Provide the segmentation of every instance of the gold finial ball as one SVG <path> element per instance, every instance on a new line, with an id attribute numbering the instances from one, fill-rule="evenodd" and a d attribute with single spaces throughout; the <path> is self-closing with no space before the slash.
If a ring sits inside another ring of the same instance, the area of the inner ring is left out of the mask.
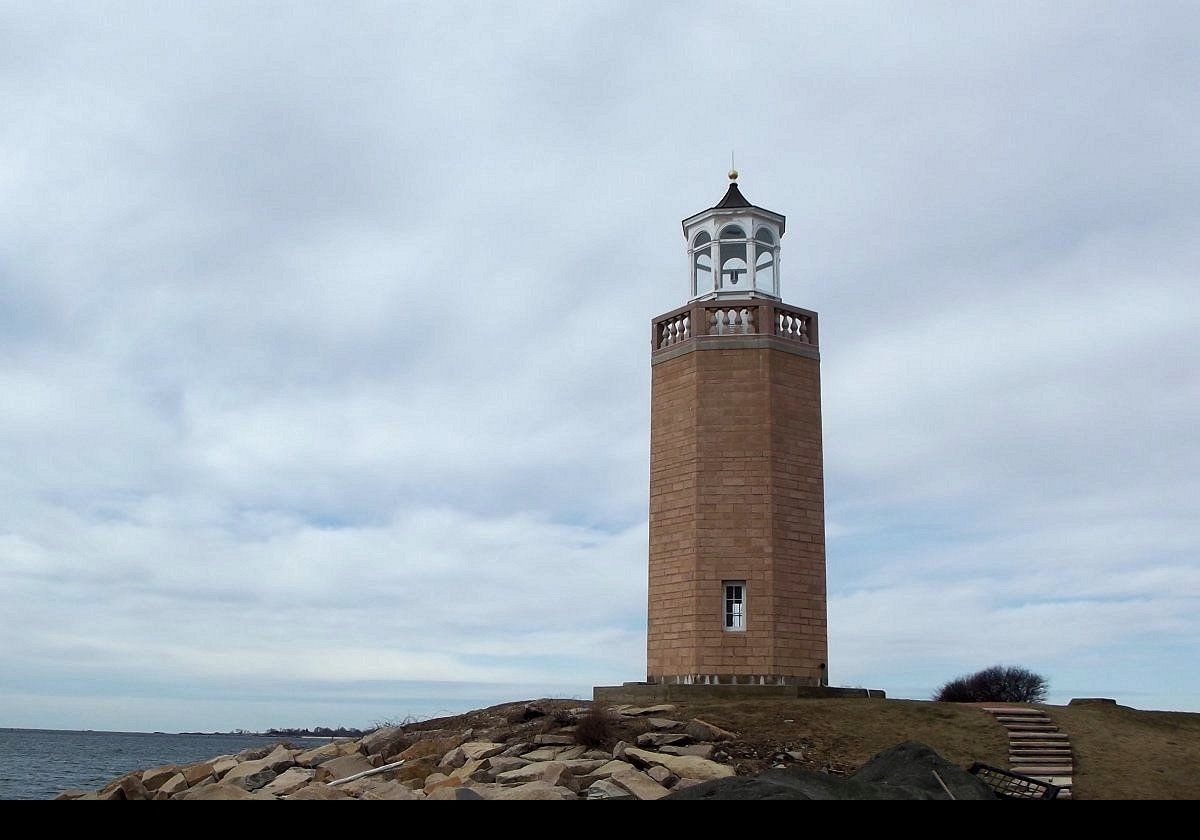
<path id="1" fill-rule="evenodd" d="M 738 178 L 738 171 L 735 169 L 731 169 L 728 174 L 728 178 L 732 181 L 736 181 Z"/>

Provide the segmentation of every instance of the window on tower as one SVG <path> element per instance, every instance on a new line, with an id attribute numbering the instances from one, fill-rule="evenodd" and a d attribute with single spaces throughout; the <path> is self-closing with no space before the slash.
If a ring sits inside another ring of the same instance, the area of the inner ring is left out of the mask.
<path id="1" fill-rule="evenodd" d="M 724 597 L 724 630 L 729 631 L 745 631 L 745 581 L 723 581 Z"/>
<path id="2" fill-rule="evenodd" d="M 773 235 L 767 228 L 760 228 L 755 235 L 755 275 L 754 280 L 756 288 L 772 294 L 776 294 L 776 262 Z"/>

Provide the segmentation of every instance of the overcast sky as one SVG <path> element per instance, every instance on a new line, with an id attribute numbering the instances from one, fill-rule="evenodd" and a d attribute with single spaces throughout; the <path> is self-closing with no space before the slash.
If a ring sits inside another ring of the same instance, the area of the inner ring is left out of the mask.
<path id="1" fill-rule="evenodd" d="M 1050 678 L 1053 701 L 1104 695 L 1137 707 L 1200 710 L 1200 293 L 1200 13 L 1194 3 L 1006 3 L 603 3 L 0 3 L 0 725 L 144 730 L 354 724 L 547 694 L 590 696 L 590 686 L 644 678 L 650 318 L 686 302 L 689 278 L 679 221 L 719 200 L 732 147 L 748 199 L 788 217 L 780 275 L 784 300 L 821 313 L 832 681 L 920 699 L 949 677 L 999 662 L 1025 664 Z"/>

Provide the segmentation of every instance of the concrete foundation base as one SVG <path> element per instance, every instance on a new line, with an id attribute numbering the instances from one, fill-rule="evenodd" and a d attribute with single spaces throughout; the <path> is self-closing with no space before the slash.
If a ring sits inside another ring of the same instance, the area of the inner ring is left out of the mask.
<path id="1" fill-rule="evenodd" d="M 715 699 L 742 700 L 802 698 L 809 699 L 858 698 L 886 698 L 885 692 L 877 689 L 847 688 L 823 686 L 779 685 L 634 683 L 617 686 L 597 686 L 593 688 L 593 701 L 598 703 L 644 705 L 671 701 L 682 702 L 697 702 Z"/>

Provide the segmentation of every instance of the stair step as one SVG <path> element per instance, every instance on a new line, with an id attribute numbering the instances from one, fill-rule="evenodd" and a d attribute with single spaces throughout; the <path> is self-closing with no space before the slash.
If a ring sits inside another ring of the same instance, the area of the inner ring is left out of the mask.
<path id="1" fill-rule="evenodd" d="M 1046 741 L 1057 740 L 1066 741 L 1070 739 L 1066 733 L 1058 732 L 1032 732 L 1018 731 L 1009 733 L 1009 740 L 1048 740 Z"/>
<path id="2" fill-rule="evenodd" d="M 1050 762 L 1066 760 L 1069 761 L 1073 760 L 1073 756 L 1069 751 L 1061 752 L 1042 752 L 1035 751 L 1031 752 L 1009 752 L 1009 759 L 1011 763 L 1041 763 L 1044 761 Z"/>
<path id="3" fill-rule="evenodd" d="M 1045 715 L 1046 713 L 1042 710 L 1025 707 L 983 707 L 983 710 L 990 713 L 1000 715 Z"/>
<path id="4" fill-rule="evenodd" d="M 1023 775 L 1031 776 L 1039 778 L 1073 775 L 1073 767 L 1069 765 L 1057 766 L 1036 765 L 1027 767 L 1017 766 L 1011 768 L 1011 772 Z"/>
<path id="5" fill-rule="evenodd" d="M 1019 724 L 1009 724 L 1005 727 L 1013 732 L 1058 732 L 1057 726 L 1049 723 L 1021 723 Z"/>

